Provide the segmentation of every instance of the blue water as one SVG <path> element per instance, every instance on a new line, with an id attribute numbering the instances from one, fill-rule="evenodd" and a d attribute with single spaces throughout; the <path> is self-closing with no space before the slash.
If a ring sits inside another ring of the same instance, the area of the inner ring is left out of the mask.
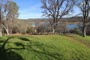
<path id="1" fill-rule="evenodd" d="M 69 24 L 68 23 L 67 28 L 70 29 L 78 28 L 78 25 L 76 24 Z M 35 23 L 32 23 L 32 25 L 37 26 L 39 24 Z M 42 24 L 48 24 L 46 22 Z"/>
<path id="2" fill-rule="evenodd" d="M 69 24 L 68 23 L 67 28 L 70 29 L 78 28 L 78 25 L 76 24 Z"/>
<path id="3" fill-rule="evenodd" d="M 36 23 L 32 23 L 32 25 L 34 25 L 35 26 L 39 24 Z"/>

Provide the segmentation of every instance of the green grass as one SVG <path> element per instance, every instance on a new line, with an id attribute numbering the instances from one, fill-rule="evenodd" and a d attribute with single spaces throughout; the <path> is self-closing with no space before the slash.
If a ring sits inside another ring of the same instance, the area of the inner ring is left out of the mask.
<path id="1" fill-rule="evenodd" d="M 72 35 L 72 37 L 80 40 L 84 40 L 88 42 L 90 42 L 90 36 L 83 37 L 78 35 Z"/>
<path id="2" fill-rule="evenodd" d="M 85 45 L 86 44 L 80 43 L 81 42 L 76 40 L 81 39 L 83 40 L 83 39 L 89 42 L 90 42 L 90 41 L 89 37 L 83 38 L 82 37 L 77 35 L 73 35 L 72 37 L 76 38 L 74 39 L 78 38 L 79 39 L 75 40 L 69 37 L 60 35 L 35 35 L 35 36 L 33 35 L 31 36 L 15 36 L 11 37 L 11 38 L 6 44 L 5 50 L 9 48 L 12 48 L 10 49 L 5 53 L 7 54 L 10 59 L 8 60 L 12 59 L 10 60 L 16 60 L 14 59 L 19 60 L 90 60 L 90 48 Z M 9 37 L 5 36 L 0 38 L 1 40 L 2 41 L 4 41 Z M 15 52 L 13 53 L 10 52 Z M 1 41 L 1 45 L 2 43 Z"/>

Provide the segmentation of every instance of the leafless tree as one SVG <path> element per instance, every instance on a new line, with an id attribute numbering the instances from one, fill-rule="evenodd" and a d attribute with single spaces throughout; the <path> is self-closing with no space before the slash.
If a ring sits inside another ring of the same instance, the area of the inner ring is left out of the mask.
<path id="1" fill-rule="evenodd" d="M 74 0 L 41 0 L 42 4 L 41 8 L 44 9 L 43 13 L 45 14 L 43 15 L 50 17 L 51 18 L 50 22 L 52 26 L 53 33 L 55 33 L 55 31 L 57 27 L 58 23 L 65 15 L 69 14 L 70 11 L 72 11 L 74 4 Z"/>
<path id="2" fill-rule="evenodd" d="M 1 25 L 2 17 L 1 6 L 0 7 L 0 36 L 2 36 L 2 30 Z"/>
<path id="3" fill-rule="evenodd" d="M 2 36 L 2 31 L 3 27 L 6 31 L 8 36 L 9 34 L 9 29 L 10 23 L 12 25 L 10 20 L 13 20 L 18 17 L 18 7 L 16 3 L 11 0 L 0 0 L 0 36 Z"/>
<path id="4" fill-rule="evenodd" d="M 79 0 L 81 1 L 77 1 L 76 5 L 80 8 L 82 14 L 83 20 L 82 18 L 83 28 L 83 35 L 82 33 L 83 37 L 85 37 L 87 32 L 85 31 L 87 31 L 87 27 L 90 22 L 90 18 L 89 20 L 90 16 L 90 0 Z"/>
<path id="5" fill-rule="evenodd" d="M 18 16 L 18 11 L 19 7 L 18 6 L 15 2 L 11 1 L 9 1 L 7 5 L 7 9 L 5 19 L 6 17 L 6 21 L 4 23 L 5 29 L 7 33 L 8 36 L 9 34 L 9 28 L 13 27 L 13 22 L 16 22 L 13 20 L 16 20 Z"/>
<path id="6" fill-rule="evenodd" d="M 5 9 L 7 3 L 8 3 L 9 0 L 0 0 L 0 36 L 2 36 L 2 27 L 3 29 L 2 23 L 4 19 L 3 18 L 6 11 L 6 7 Z"/>

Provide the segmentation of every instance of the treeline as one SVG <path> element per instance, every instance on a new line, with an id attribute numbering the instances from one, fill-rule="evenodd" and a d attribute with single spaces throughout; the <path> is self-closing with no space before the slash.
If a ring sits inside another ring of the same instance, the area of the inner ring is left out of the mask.
<path id="1" fill-rule="evenodd" d="M 14 24 L 15 21 L 13 20 L 16 20 L 19 14 L 18 15 L 18 11 L 19 7 L 18 6 L 14 1 L 10 0 L 0 0 L 0 35 L 1 37 L 4 30 L 5 30 L 8 36 L 9 34 L 9 29 L 12 33 Z"/>
<path id="2" fill-rule="evenodd" d="M 20 33 L 21 34 L 50 34 L 48 33 L 53 34 L 52 32 L 52 28 L 50 24 L 48 22 L 44 22 L 36 23 L 38 22 L 31 23 L 30 21 L 28 22 L 29 21 L 18 20 L 14 20 L 14 22 L 11 22 L 13 25 L 12 29 L 9 28 L 9 33 L 12 34 Z M 65 24 L 64 22 L 60 22 L 60 25 L 58 25 L 56 31 L 58 34 L 61 33 L 67 32 L 67 23 Z M 6 34 L 6 32 L 7 31 L 3 30 L 3 33 Z M 32 25 L 35 24 L 37 25 Z"/>
<path id="3" fill-rule="evenodd" d="M 33 27 L 31 23 L 31 25 L 27 24 L 22 24 L 19 22 L 15 22 L 18 21 L 17 18 L 19 14 L 18 15 L 18 10 L 19 8 L 16 3 L 11 0 L 0 0 L 0 36 L 2 36 L 2 32 L 4 31 L 5 33 L 5 30 L 8 36 L 10 32 L 11 33 L 37 33 L 35 32 L 39 33 L 46 32 L 55 34 L 58 33 L 65 33 L 67 30 L 66 23 L 64 23 L 60 22 L 64 20 L 62 19 L 67 16 L 72 15 L 69 17 L 73 17 L 80 16 L 81 18 L 81 20 L 79 20 L 83 23 L 81 24 L 82 26 L 80 27 L 83 27 L 79 30 L 83 33 L 81 34 L 84 38 L 86 35 L 88 30 L 89 30 L 88 28 L 90 24 L 90 0 L 79 0 L 81 1 L 75 0 L 41 0 L 42 5 L 41 7 L 43 10 L 43 15 L 47 17 L 48 17 L 49 21 L 48 19 L 48 24 L 40 24 L 37 26 Z M 78 8 L 80 11 L 80 13 L 76 14 L 78 15 L 73 16 L 73 13 L 75 13 L 74 11 Z"/>
<path id="4" fill-rule="evenodd" d="M 78 7 L 80 11 L 79 15 L 78 13 L 77 16 L 81 16 L 82 18 L 82 36 L 85 37 L 87 32 L 87 27 L 90 23 L 89 21 L 90 19 L 90 0 L 41 0 L 42 4 L 41 8 L 45 10 L 43 11 L 44 15 L 50 18 L 52 18 L 50 21 L 51 27 L 52 25 L 52 30 L 54 34 L 56 33 L 56 29 L 59 23 L 58 22 L 64 17 L 70 14 L 73 15 L 73 11 L 76 11 Z"/>

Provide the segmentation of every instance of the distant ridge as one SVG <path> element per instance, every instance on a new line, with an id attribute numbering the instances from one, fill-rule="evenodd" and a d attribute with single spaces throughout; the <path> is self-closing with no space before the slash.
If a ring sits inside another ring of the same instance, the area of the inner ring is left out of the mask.
<path id="1" fill-rule="evenodd" d="M 59 21 L 68 22 L 82 22 L 82 17 L 73 17 L 69 18 L 63 18 Z M 32 18 L 30 19 L 19 19 L 17 20 L 21 20 L 29 22 L 48 22 L 49 19 L 45 18 L 36 18 L 38 19 L 34 18 L 36 19 Z"/>

